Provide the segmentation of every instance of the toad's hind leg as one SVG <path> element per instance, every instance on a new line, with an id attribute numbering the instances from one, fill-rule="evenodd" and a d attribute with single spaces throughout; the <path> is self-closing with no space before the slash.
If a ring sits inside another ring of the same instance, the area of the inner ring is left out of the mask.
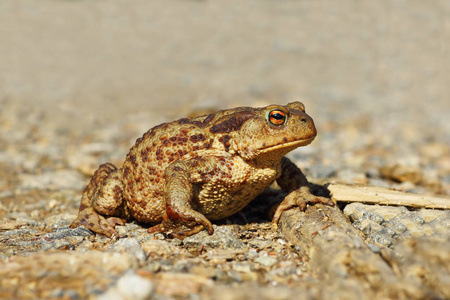
<path id="1" fill-rule="evenodd" d="M 122 171 L 109 162 L 100 166 L 93 176 L 83 193 L 78 216 L 69 227 L 74 228 L 79 226 L 83 226 L 94 232 L 110 237 L 118 235 L 114 228 L 118 224 L 122 225 L 126 222 L 123 218 L 127 218 L 123 204 L 123 194 Z"/>

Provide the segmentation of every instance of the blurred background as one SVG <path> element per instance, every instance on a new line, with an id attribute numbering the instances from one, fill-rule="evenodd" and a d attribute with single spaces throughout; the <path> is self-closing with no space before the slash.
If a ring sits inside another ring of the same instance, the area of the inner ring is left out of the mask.
<path id="1" fill-rule="evenodd" d="M 43 153 L 53 160 L 60 158 L 59 167 L 75 167 L 88 173 L 104 160 L 121 161 L 135 139 L 154 125 L 182 117 L 241 105 L 250 106 L 301 100 L 316 123 L 320 135 L 315 142 L 295 155 L 314 177 L 323 178 L 334 176 L 350 181 L 368 177 L 376 168 L 399 163 L 420 169 L 429 178 L 449 186 L 450 154 L 450 2 L 446 0 L 377 1 L 241 0 L 220 1 L 206 0 L 135 1 L 43 0 L 1 0 L 0 5 L 0 122 L 2 133 L 0 144 L 6 150 L 0 157 L 3 162 L 17 161 L 26 171 L 41 166 Z M 17 151 L 42 153 L 31 164 L 17 158 Z M 87 154 L 92 154 L 92 159 L 85 163 L 76 159 L 84 160 Z"/>

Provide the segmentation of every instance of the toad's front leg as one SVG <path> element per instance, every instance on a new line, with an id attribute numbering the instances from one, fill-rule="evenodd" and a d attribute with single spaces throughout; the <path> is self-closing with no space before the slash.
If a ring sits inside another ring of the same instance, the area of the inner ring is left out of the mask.
<path id="1" fill-rule="evenodd" d="M 193 163 L 199 163 L 196 161 L 177 161 L 168 166 L 165 172 L 164 198 L 166 206 L 166 210 L 161 223 L 149 229 L 149 233 L 171 231 L 172 236 L 179 238 L 183 238 L 197 233 L 206 228 L 209 234 L 213 234 L 213 228 L 211 222 L 201 213 L 193 209 L 190 204 L 193 197 L 193 184 L 191 181 L 191 171 Z"/>
<path id="2" fill-rule="evenodd" d="M 287 158 L 283 157 L 281 162 L 282 172 L 281 176 L 277 180 L 278 185 L 285 191 L 289 193 L 279 205 L 273 217 L 273 223 L 278 224 L 279 219 L 284 211 L 296 206 L 303 212 L 306 208 L 307 204 L 316 204 L 318 203 L 331 206 L 335 205 L 331 199 L 313 195 L 310 191 L 309 184 L 306 178 L 299 168 Z"/>

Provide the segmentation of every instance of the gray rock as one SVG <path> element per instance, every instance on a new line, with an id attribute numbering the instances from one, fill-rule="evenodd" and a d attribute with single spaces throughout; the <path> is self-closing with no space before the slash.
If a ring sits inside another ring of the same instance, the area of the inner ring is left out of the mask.
<path id="1" fill-rule="evenodd" d="M 372 252 L 376 253 L 380 253 L 380 249 L 381 251 L 380 247 L 379 247 L 376 245 L 372 243 L 368 243 L 368 246 Z"/>
<path id="2" fill-rule="evenodd" d="M 353 226 L 365 234 L 366 236 L 381 232 L 382 231 L 384 227 L 381 225 L 369 219 L 359 219 L 361 220 L 356 220 L 353 224 Z"/>
<path id="3" fill-rule="evenodd" d="M 58 228 L 51 232 L 45 234 L 45 237 L 52 240 L 65 238 L 73 236 L 89 236 L 94 234 L 89 230 L 82 226 L 73 229 L 68 227 L 62 228 Z"/>
<path id="4" fill-rule="evenodd" d="M 4 232 L 0 232 L 1 235 L 8 236 L 16 236 L 32 234 L 36 234 L 37 232 L 37 230 L 28 228 L 23 228 L 19 229 L 9 230 Z"/>
<path id="5" fill-rule="evenodd" d="M 344 212 L 353 222 L 353 226 L 361 231 L 369 241 L 381 246 L 387 246 L 392 247 L 402 239 L 412 236 L 416 237 L 438 235 L 450 235 L 450 211 L 444 210 L 423 209 L 415 211 L 410 211 L 404 207 L 369 205 L 358 203 L 352 203 L 345 207 Z"/>
<path id="6" fill-rule="evenodd" d="M 249 246 L 254 248 L 263 249 L 269 247 L 273 245 L 273 243 L 271 240 L 267 240 L 259 238 L 256 238 L 249 240 L 248 243 Z"/>
<path id="7" fill-rule="evenodd" d="M 54 228 L 52 229 L 68 227 L 76 217 L 76 215 L 75 214 L 71 214 L 63 213 L 65 214 L 60 214 L 51 216 L 46 218 L 44 222 L 48 228 Z"/>
<path id="8" fill-rule="evenodd" d="M 403 213 L 409 212 L 408 209 L 402 206 L 398 207 L 394 206 L 367 205 L 360 203 L 351 203 L 344 208 L 344 214 L 350 218 L 353 221 L 357 220 L 362 218 L 364 213 L 371 213 L 376 214 L 382 217 L 386 221 L 390 220 L 396 216 Z"/>
<path id="9" fill-rule="evenodd" d="M 377 223 L 378 224 L 383 224 L 385 221 L 385 219 L 380 215 L 376 213 L 370 212 L 364 212 L 362 216 L 362 219 L 368 219 Z"/>
<path id="10" fill-rule="evenodd" d="M 382 246 L 389 247 L 393 245 L 393 243 L 392 239 L 387 236 L 380 234 L 373 234 L 369 237 L 369 241 L 370 241 L 373 243 L 378 244 Z"/>
<path id="11" fill-rule="evenodd" d="M 242 249 L 246 247 L 244 243 L 233 233 L 229 226 L 214 226 L 214 235 L 209 235 L 205 230 L 199 233 L 192 236 L 188 237 L 183 240 L 183 244 L 188 247 L 195 247 L 204 246 L 213 248 L 230 249 Z"/>
<path id="12" fill-rule="evenodd" d="M 122 238 L 124 239 L 119 239 L 108 251 L 110 252 L 127 253 L 137 258 L 141 262 L 146 260 L 146 255 L 144 251 L 138 241 L 134 238 Z"/>
<path id="13" fill-rule="evenodd" d="M 278 262 L 278 260 L 272 257 L 268 256 L 261 256 L 256 259 L 255 258 L 255 262 L 259 263 L 264 266 L 266 267 L 270 267 L 274 265 Z"/>

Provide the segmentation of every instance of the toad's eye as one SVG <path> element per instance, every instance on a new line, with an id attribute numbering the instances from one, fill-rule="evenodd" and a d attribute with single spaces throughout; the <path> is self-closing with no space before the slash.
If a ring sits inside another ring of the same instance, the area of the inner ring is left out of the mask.
<path id="1" fill-rule="evenodd" d="M 276 125 L 283 125 L 286 121 L 287 117 L 285 112 L 280 110 L 273 110 L 269 112 L 268 118 L 270 123 Z"/>

